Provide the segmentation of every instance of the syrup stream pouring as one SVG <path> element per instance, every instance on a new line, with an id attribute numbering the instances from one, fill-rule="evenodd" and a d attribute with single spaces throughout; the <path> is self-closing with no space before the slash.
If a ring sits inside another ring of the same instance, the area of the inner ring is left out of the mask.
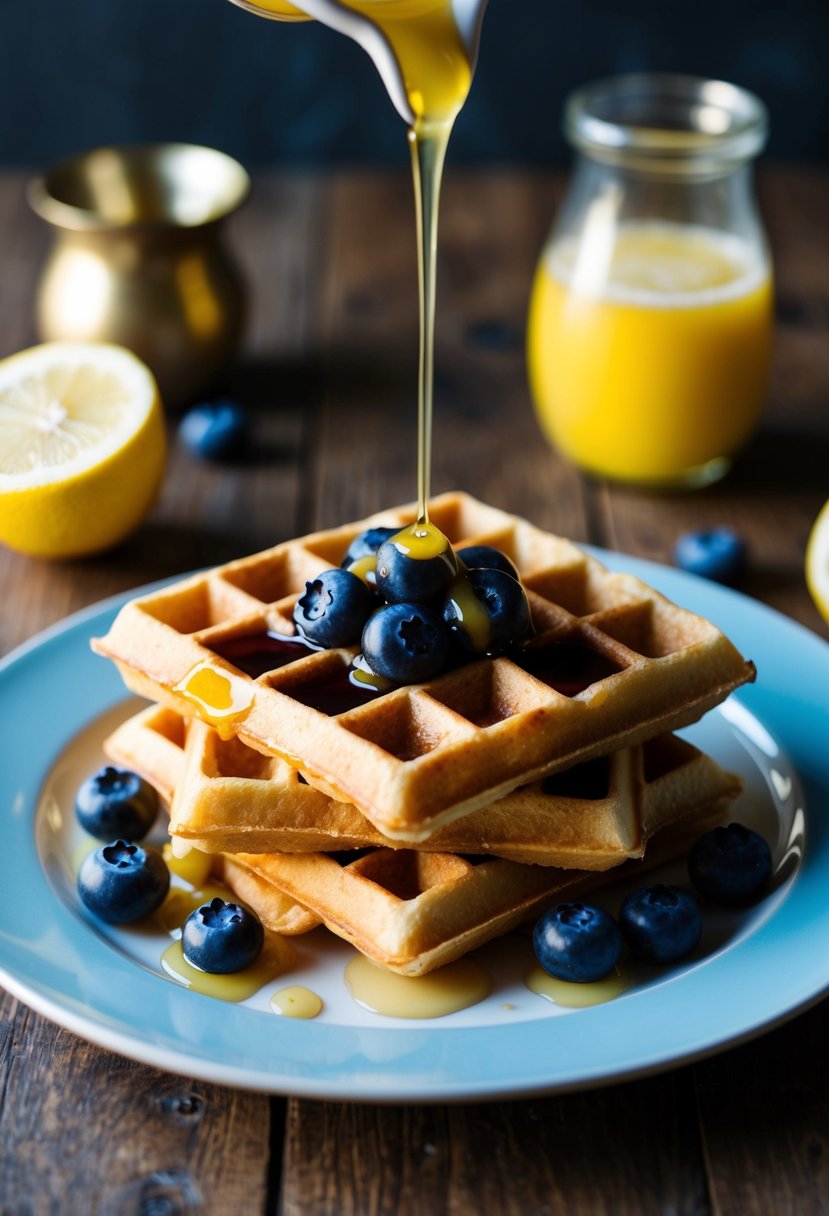
<path id="1" fill-rule="evenodd" d="M 414 125 L 416 118 L 407 95 L 404 76 L 395 53 L 386 35 L 370 18 L 349 8 L 338 0 L 292 0 L 295 6 L 315 19 L 358 43 L 373 61 L 396 109 L 407 124 Z M 466 48 L 473 72 L 478 51 L 481 27 L 487 0 L 452 0 L 452 13 L 460 35 Z M 231 0 L 238 6 L 263 17 L 279 20 L 278 14 L 261 9 L 251 0 Z"/>

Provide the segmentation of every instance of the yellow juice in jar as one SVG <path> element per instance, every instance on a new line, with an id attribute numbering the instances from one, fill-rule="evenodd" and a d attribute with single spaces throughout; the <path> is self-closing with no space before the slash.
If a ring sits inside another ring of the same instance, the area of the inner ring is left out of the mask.
<path id="1" fill-rule="evenodd" d="M 691 484 L 708 480 L 751 435 L 765 401 L 770 369 L 772 325 L 772 288 L 770 270 L 756 249 L 734 236 L 701 227 L 657 221 L 641 221 L 620 225 L 607 248 L 595 240 L 577 245 L 562 238 L 544 253 L 534 281 L 528 324 L 528 364 L 531 387 L 539 419 L 550 440 L 571 460 L 594 474 L 641 484 Z"/>

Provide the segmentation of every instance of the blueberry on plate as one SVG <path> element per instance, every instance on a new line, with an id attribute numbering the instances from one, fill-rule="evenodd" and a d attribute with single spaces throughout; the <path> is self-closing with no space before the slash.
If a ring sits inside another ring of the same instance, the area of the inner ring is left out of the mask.
<path id="1" fill-rule="evenodd" d="M 416 683 L 426 680 L 440 672 L 446 664 L 449 652 L 449 632 L 440 617 L 429 609 L 415 603 L 395 603 L 382 607 L 370 617 L 363 631 L 361 644 L 363 657 L 371 671 L 397 684 Z"/>
<path id="2" fill-rule="evenodd" d="M 533 946 L 540 965 L 553 977 L 573 982 L 584 983 L 600 980 L 611 972 L 619 960 L 623 946 L 622 934 L 614 918 L 601 909 L 578 902 L 570 902 L 552 906 L 536 923 L 533 933 Z"/>
<path id="3" fill-rule="evenodd" d="M 443 608 L 443 617 L 452 632 L 453 641 L 466 653 L 498 653 L 511 643 L 521 642 L 531 630 L 531 617 L 529 603 L 521 583 L 509 574 L 494 568 L 472 569 L 455 579 L 451 585 Z"/>
<path id="4" fill-rule="evenodd" d="M 734 822 L 714 829 L 700 838 L 691 849 L 688 858 L 689 875 L 695 887 L 705 896 L 714 902 L 728 906 L 743 906 L 754 902 L 764 894 L 769 884 L 772 871 L 771 851 L 765 839 L 753 830 L 739 823 Z"/>
<path id="5" fill-rule="evenodd" d="M 702 931 L 702 914 L 698 903 L 691 895 L 674 886 L 657 884 L 631 892 L 623 902 L 619 915 L 619 925 L 632 954 L 637 959 L 657 963 L 670 963 L 685 957 L 698 945 Z"/>
<path id="6" fill-rule="evenodd" d="M 730 528 L 720 527 L 713 529 L 685 533 L 678 538 L 674 551 L 675 563 L 684 570 L 720 583 L 733 583 L 740 576 L 745 560 L 745 546 L 743 540 Z"/>
<path id="7" fill-rule="evenodd" d="M 134 772 L 108 764 L 83 782 L 77 791 L 75 805 L 76 816 L 83 830 L 103 841 L 112 841 L 116 836 L 132 841 L 143 839 L 155 822 L 159 805 L 159 798 L 155 788 Z"/>
<path id="8" fill-rule="evenodd" d="M 498 569 L 519 581 L 519 574 L 517 569 L 510 559 L 502 552 L 493 546 L 485 545 L 473 545 L 458 551 L 457 556 L 467 569 Z"/>
<path id="9" fill-rule="evenodd" d="M 186 412 L 180 423 L 179 432 L 183 442 L 200 457 L 215 461 L 231 460 L 242 455 L 247 447 L 249 438 L 249 422 L 247 412 L 238 404 L 228 399 L 196 405 Z"/>
<path id="10" fill-rule="evenodd" d="M 399 527 L 382 527 L 378 526 L 366 530 L 362 532 L 352 540 L 341 562 L 341 567 L 346 568 L 359 559 L 375 555 L 380 546 L 399 531 Z"/>
<path id="11" fill-rule="evenodd" d="M 170 881 L 169 871 L 160 853 L 152 848 L 119 839 L 94 851 L 84 859 L 78 875 L 77 888 L 80 899 L 91 912 L 107 923 L 120 924 L 132 923 L 150 915 L 162 904 L 168 892 Z"/>
<path id="12" fill-rule="evenodd" d="M 423 537 L 414 536 L 412 528 L 401 530 L 381 545 L 377 552 L 376 567 L 376 584 L 378 592 L 387 603 L 418 603 L 430 605 L 440 600 L 458 571 L 457 558 L 447 539 L 430 525 L 424 525 Z"/>
<path id="13" fill-rule="evenodd" d="M 203 905 L 190 914 L 182 929 L 182 947 L 185 959 L 193 966 L 203 971 L 215 974 L 225 974 L 241 971 L 256 960 L 264 946 L 264 930 L 259 918 L 249 909 L 241 904 L 216 897 L 208 904 Z"/>
<path id="14" fill-rule="evenodd" d="M 325 571 L 307 583 L 305 593 L 297 600 L 293 613 L 293 619 L 301 636 L 311 644 L 321 648 L 346 647 L 358 642 L 367 619 L 376 606 L 375 597 L 363 581 L 349 571 L 339 568 L 334 568 Z"/>

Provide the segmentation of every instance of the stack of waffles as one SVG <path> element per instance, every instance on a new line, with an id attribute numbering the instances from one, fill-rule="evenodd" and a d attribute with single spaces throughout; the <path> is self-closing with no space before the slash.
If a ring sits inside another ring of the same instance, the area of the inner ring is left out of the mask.
<path id="1" fill-rule="evenodd" d="M 609 571 L 577 546 L 464 495 L 452 493 L 430 504 L 430 519 L 458 549 L 473 544 L 494 545 L 514 561 L 529 598 L 535 633 L 528 647 L 500 657 L 475 660 L 422 684 L 381 692 L 354 686 L 347 677 L 355 649 L 310 650 L 296 639 L 291 612 L 307 581 L 340 562 L 353 538 L 370 526 L 408 526 L 416 516 L 408 506 L 286 543 L 129 602 L 94 649 L 115 661 L 128 687 L 154 703 L 111 735 L 105 747 L 111 757 L 148 777 L 168 800 L 173 846 L 214 854 L 217 875 L 275 931 L 297 933 L 323 923 L 383 967 L 407 975 L 424 974 L 532 917 L 551 902 L 590 890 L 624 866 L 642 868 L 674 856 L 719 817 L 739 791 L 739 780 L 670 731 L 689 725 L 755 673 L 716 626 L 669 602 L 637 578 Z"/>

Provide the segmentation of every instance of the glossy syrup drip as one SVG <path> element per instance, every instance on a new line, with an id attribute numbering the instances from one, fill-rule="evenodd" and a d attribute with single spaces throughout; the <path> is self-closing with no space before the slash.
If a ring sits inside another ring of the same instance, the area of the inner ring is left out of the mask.
<path id="1" fill-rule="evenodd" d="M 623 967 L 617 967 L 605 978 L 596 982 L 578 983 L 558 979 L 548 974 L 540 965 L 536 965 L 530 972 L 525 981 L 527 987 L 532 991 L 558 1005 L 569 1008 L 582 1008 L 601 1004 L 616 998 L 629 988 L 633 982 L 633 976 Z"/>
<path id="2" fill-rule="evenodd" d="M 376 554 L 367 554 L 350 563 L 347 567 L 348 571 L 358 577 L 372 590 L 376 590 Z"/>
<path id="3" fill-rule="evenodd" d="M 208 904 L 215 898 L 227 899 L 228 895 L 227 889 L 217 885 L 207 883 L 194 889 L 186 889 L 179 887 L 171 887 L 162 905 L 152 916 L 153 924 L 165 934 L 177 934 L 190 914 L 203 905 Z"/>
<path id="4" fill-rule="evenodd" d="M 397 532 L 390 540 L 400 552 L 414 560 L 427 560 L 442 559 L 449 571 L 456 573 L 458 566 L 457 559 L 447 538 L 434 523 L 421 519 Z"/>
<path id="5" fill-rule="evenodd" d="M 471 642 L 476 654 L 485 654 L 490 647 L 492 630 L 490 617 L 474 590 L 465 571 L 461 571 L 451 583 L 448 593 L 448 599 L 454 604 L 458 619 Z"/>
<path id="6" fill-rule="evenodd" d="M 315 652 L 299 637 L 280 635 L 270 631 L 257 634 L 226 639 L 212 643 L 210 650 L 254 679 L 269 671 L 277 669 Z"/>
<path id="7" fill-rule="evenodd" d="M 381 692 L 386 691 L 391 685 L 356 663 L 350 668 L 344 665 L 332 665 L 321 674 L 315 673 L 306 681 L 299 680 L 286 686 L 286 692 L 295 700 L 328 716 L 338 715 L 370 702 Z M 264 632 L 214 647 L 214 651 L 254 679 L 317 651 L 295 639 Z"/>
<path id="8" fill-rule="evenodd" d="M 564 696 L 573 697 L 587 689 L 593 684 L 623 670 L 617 663 L 601 652 L 581 643 L 563 642 L 530 647 L 509 656 L 513 662 L 535 678 L 551 687 Z"/>
<path id="9" fill-rule="evenodd" d="M 367 678 L 359 678 L 356 672 L 345 666 L 330 669 L 323 675 L 305 683 L 292 684 L 287 690 L 293 699 L 328 716 L 337 716 L 373 701 L 387 685 L 377 686 Z"/>
<path id="10" fill-rule="evenodd" d="M 215 669 L 208 660 L 196 665 L 173 690 L 195 705 L 200 716 L 216 729 L 221 738 L 228 739 L 234 735 L 234 727 L 248 715 L 253 703 L 254 691 L 239 678 Z"/>
<path id="11" fill-rule="evenodd" d="M 298 1019 L 313 1019 L 322 1011 L 323 1003 L 320 997 L 311 990 L 303 986 L 290 986 L 276 992 L 271 998 L 270 1004 L 275 1013 L 288 1017 Z"/>
<path id="12" fill-rule="evenodd" d="M 360 954 L 346 966 L 345 978 L 350 992 L 356 1003 L 373 1012 L 396 1018 L 426 1019 L 442 1017 L 477 1004 L 488 996 L 492 987 L 490 976 L 476 960 L 465 958 L 449 964 L 425 976 L 407 977 L 388 972 Z"/>
<path id="13" fill-rule="evenodd" d="M 260 990 L 263 986 L 294 966 L 296 956 L 293 947 L 283 939 L 271 934 L 268 938 L 259 958 L 250 966 L 238 972 L 222 975 L 205 972 L 189 964 L 184 956 L 180 940 L 174 941 L 166 948 L 161 957 L 161 964 L 166 973 L 188 989 L 216 998 L 235 1003 L 246 1000 Z"/>
<path id="14" fill-rule="evenodd" d="M 214 857 L 195 848 L 187 848 L 178 855 L 170 841 L 163 845 L 162 854 L 165 862 L 171 872 L 190 884 L 193 888 L 200 889 L 208 880 L 213 869 Z M 180 843 L 179 848 L 183 847 Z"/>

